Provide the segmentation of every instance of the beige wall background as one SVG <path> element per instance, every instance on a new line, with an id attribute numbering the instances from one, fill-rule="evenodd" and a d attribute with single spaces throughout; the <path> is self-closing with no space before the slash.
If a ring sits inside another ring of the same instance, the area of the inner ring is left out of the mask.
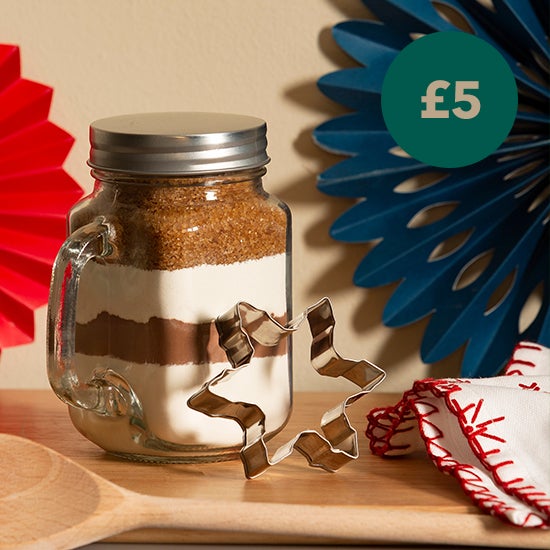
<path id="1" fill-rule="evenodd" d="M 316 175 L 341 159 L 323 152 L 312 143 L 311 132 L 319 124 L 345 111 L 327 99 L 316 88 L 316 80 L 324 74 L 354 64 L 332 41 L 330 27 L 343 20 L 368 16 L 367 10 L 359 0 L 0 0 L 0 43 L 20 46 L 23 76 L 55 88 L 50 119 L 77 138 L 64 167 L 88 192 L 92 186 L 86 163 L 88 151 L 87 130 L 91 120 L 121 113 L 167 110 L 204 110 L 250 114 L 267 120 L 270 162 L 264 187 L 289 205 L 293 214 L 294 265 L 293 270 L 294 313 L 299 312 L 325 295 L 331 298 L 337 322 L 335 341 L 341 354 L 351 358 L 365 358 L 385 369 L 388 376 L 380 390 L 397 391 L 408 388 L 414 379 L 429 376 L 439 377 L 457 374 L 457 356 L 437 366 L 422 365 L 418 351 L 425 321 L 400 329 L 388 329 L 380 323 L 383 308 L 392 288 L 369 290 L 352 286 L 353 271 L 371 245 L 351 245 L 332 241 L 327 233 L 332 222 L 351 203 L 325 196 L 316 189 Z M 0 351 L 0 388 L 48 388 L 45 372 L 45 306 L 36 312 L 36 338 L 32 344 Z M 295 339 L 295 389 L 339 389 L 350 386 L 318 376 L 309 365 L 309 341 L 306 327 Z"/>

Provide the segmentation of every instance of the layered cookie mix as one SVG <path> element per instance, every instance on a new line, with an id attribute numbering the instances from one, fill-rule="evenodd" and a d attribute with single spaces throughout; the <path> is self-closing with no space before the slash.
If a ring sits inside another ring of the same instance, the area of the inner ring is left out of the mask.
<path id="1" fill-rule="evenodd" d="M 204 383 L 229 365 L 219 344 L 214 319 L 240 301 L 246 301 L 266 311 L 283 322 L 289 315 L 290 292 L 288 211 L 279 203 L 265 194 L 260 184 L 261 169 L 248 174 L 213 176 L 206 178 L 168 178 L 145 183 L 135 178 L 113 182 L 98 177 L 93 207 L 87 206 L 73 213 L 71 224 L 79 227 L 103 211 L 115 234 L 113 255 L 102 261 L 92 261 L 85 267 L 82 275 L 76 313 L 76 370 L 85 379 L 96 368 L 112 368 L 127 379 L 141 402 L 149 428 L 158 438 L 182 447 L 172 454 L 185 460 L 186 455 L 214 456 L 234 453 L 242 445 L 242 431 L 232 420 L 211 418 L 188 408 L 187 401 Z M 290 411 L 291 389 L 289 355 L 286 341 L 270 349 L 257 347 L 252 364 L 218 388 L 219 393 L 232 400 L 258 404 L 267 415 L 267 432 L 275 432 L 283 426 Z M 108 450 L 124 454 L 156 455 L 158 451 L 139 449 L 122 423 L 78 409 L 70 413 L 74 423 L 86 436 Z"/>

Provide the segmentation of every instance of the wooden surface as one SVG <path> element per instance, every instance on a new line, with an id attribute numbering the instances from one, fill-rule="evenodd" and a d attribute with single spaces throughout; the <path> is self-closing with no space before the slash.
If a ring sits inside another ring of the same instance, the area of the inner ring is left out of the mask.
<path id="1" fill-rule="evenodd" d="M 271 469 L 258 479 L 246 481 L 240 461 L 194 465 L 173 464 L 159 465 L 127 462 L 110 456 L 80 435 L 70 422 L 66 408 L 50 391 L 2 390 L 0 394 L 0 431 L 25 437 L 43 444 L 74 460 L 90 470 L 126 489 L 149 495 L 212 500 L 220 499 L 239 502 L 293 504 L 318 506 L 320 510 L 332 506 L 352 512 L 364 511 L 365 531 L 368 535 L 355 542 L 375 544 L 381 542 L 460 544 L 526 548 L 550 548 L 550 533 L 509 527 L 491 517 L 478 512 L 453 478 L 442 475 L 422 452 L 405 458 L 381 459 L 370 454 L 367 441 L 363 434 L 366 425 L 365 414 L 373 407 L 394 403 L 398 396 L 378 393 L 368 395 L 349 408 L 349 417 L 359 433 L 361 457 L 334 474 L 308 467 L 304 458 L 298 454 Z M 310 531 L 302 537 L 280 533 L 261 534 L 151 529 L 142 529 L 119 535 L 112 539 L 119 542 L 254 543 L 295 543 L 344 542 L 338 538 L 314 537 Z M 318 427 L 318 421 L 324 411 L 342 400 L 343 394 L 319 393 L 298 393 L 295 398 L 294 412 L 288 426 L 273 444 L 281 443 L 300 430 Z M 387 537 L 380 525 L 375 531 L 377 536 L 369 541 L 368 526 L 370 520 L 385 521 L 385 513 L 389 519 Z"/>

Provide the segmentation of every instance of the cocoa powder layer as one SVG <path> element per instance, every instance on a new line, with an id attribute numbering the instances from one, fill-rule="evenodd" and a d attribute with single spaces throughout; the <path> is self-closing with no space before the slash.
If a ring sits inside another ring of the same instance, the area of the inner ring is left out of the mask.
<path id="1" fill-rule="evenodd" d="M 223 362 L 227 361 L 225 351 L 218 345 L 218 334 L 214 322 L 194 324 L 172 319 L 163 319 L 153 316 L 146 324 L 118 317 L 102 311 L 94 320 L 84 324 L 76 324 L 76 352 L 92 356 L 109 356 L 135 363 L 165 365 L 192 363 L 197 364 Z M 255 357 L 267 357 L 283 355 L 287 352 L 287 343 L 284 339 L 277 346 L 267 347 L 256 344 L 255 349 Z M 284 324 L 284 319 L 278 320 Z"/>

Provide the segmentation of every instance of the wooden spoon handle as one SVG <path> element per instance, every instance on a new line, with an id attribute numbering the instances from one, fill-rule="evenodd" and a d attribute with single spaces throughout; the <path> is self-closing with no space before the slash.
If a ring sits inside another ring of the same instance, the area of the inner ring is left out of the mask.
<path id="1" fill-rule="evenodd" d="M 547 548 L 550 533 L 543 534 L 534 530 L 522 530 L 512 527 L 503 526 L 494 531 L 494 517 L 475 515 L 463 517 L 460 526 L 448 511 L 430 512 L 419 510 L 404 511 L 391 508 L 371 508 L 348 506 L 295 505 L 271 503 L 242 502 L 145 497 L 139 496 L 130 508 L 138 507 L 136 514 L 142 519 L 140 527 L 160 527 L 199 531 L 212 531 L 261 535 L 262 543 L 280 542 L 280 536 L 298 536 L 301 540 L 307 537 L 332 543 L 338 542 L 357 543 L 405 543 L 413 539 L 420 544 L 438 544 L 443 534 L 447 544 L 475 544 L 491 530 L 492 543 L 496 546 L 523 545 L 528 544 L 530 548 Z"/>

